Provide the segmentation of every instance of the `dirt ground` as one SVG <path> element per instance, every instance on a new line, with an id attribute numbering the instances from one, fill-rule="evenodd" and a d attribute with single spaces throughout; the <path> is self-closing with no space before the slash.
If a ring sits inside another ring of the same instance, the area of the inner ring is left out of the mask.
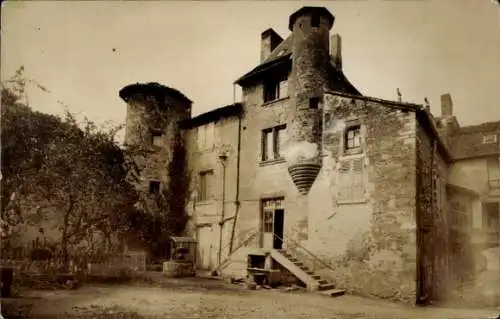
<path id="1" fill-rule="evenodd" d="M 4 318 L 172 318 L 242 318 L 249 319 L 266 318 L 281 319 L 309 318 L 352 319 L 356 318 L 377 319 L 407 319 L 422 318 L 429 319 L 458 318 L 462 319 L 489 318 L 495 311 L 491 309 L 479 310 L 407 307 L 387 302 L 346 295 L 334 298 L 308 292 L 286 292 L 279 289 L 250 291 L 241 286 L 208 279 L 163 279 L 159 282 L 146 282 L 123 285 L 87 285 L 76 290 L 42 291 L 24 291 L 21 297 L 2 301 Z M 7 310 L 10 315 L 5 315 Z"/>

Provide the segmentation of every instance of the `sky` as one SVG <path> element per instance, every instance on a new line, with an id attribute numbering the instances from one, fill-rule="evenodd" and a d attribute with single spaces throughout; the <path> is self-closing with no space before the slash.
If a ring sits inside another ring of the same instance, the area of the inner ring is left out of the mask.
<path id="1" fill-rule="evenodd" d="M 118 96 L 119 90 L 126 85 L 139 82 L 157 82 L 178 89 L 193 101 L 193 116 L 234 102 L 233 82 L 260 62 L 260 33 L 271 27 L 285 39 L 289 33 L 288 17 L 302 6 L 325 6 L 336 17 L 332 32 L 341 34 L 344 74 L 364 95 L 392 100 L 397 100 L 396 89 L 400 89 L 403 101 L 422 104 L 427 96 L 435 116 L 440 114 L 440 94 L 451 93 L 454 104 L 454 113 L 461 125 L 474 125 L 482 122 L 500 120 L 500 6 L 492 0 L 405 0 L 378 0 L 313 1 L 104 1 L 8 1 L 2 3 L 1 22 L 1 80 L 7 79 L 23 64 L 26 76 L 47 87 L 51 92 L 46 93 L 31 85 L 28 90 L 30 104 L 34 109 L 51 114 L 61 114 L 65 108 L 56 102 L 62 100 L 71 111 L 101 123 L 109 122 L 120 124 L 125 121 L 126 105 Z M 241 100 L 241 94 L 238 88 L 235 100 Z"/>

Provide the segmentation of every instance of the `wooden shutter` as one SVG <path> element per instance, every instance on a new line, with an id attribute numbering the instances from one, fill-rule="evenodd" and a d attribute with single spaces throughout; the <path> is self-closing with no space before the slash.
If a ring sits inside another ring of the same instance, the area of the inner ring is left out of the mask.
<path id="1" fill-rule="evenodd" d="M 340 163 L 340 167 L 338 173 L 338 186 L 339 190 L 338 195 L 338 199 L 342 201 L 350 201 L 363 200 L 365 188 L 364 190 L 363 167 L 364 167 L 363 158 L 355 158 L 353 159 L 342 160 Z"/>
<path id="2" fill-rule="evenodd" d="M 340 166 L 338 174 L 338 190 L 339 188 L 338 194 L 339 200 L 349 200 L 350 196 L 350 186 L 351 182 L 350 180 L 351 162 L 347 160 L 346 161 L 342 161 L 340 162 Z"/>
<path id="3" fill-rule="evenodd" d="M 363 171 L 363 158 L 357 158 L 352 160 L 351 169 L 352 180 L 351 191 L 351 200 L 359 200 L 363 199 L 364 195 Z"/>

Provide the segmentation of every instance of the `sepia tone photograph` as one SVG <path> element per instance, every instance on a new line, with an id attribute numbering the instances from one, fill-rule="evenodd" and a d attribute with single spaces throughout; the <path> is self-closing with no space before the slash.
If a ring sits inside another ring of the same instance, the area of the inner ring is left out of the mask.
<path id="1" fill-rule="evenodd" d="M 54 319 L 98 318 L 395 319 L 500 319 L 500 1 L 494 0 L 169 1 L 10 1 L 1 2 L 0 75 L 1 92 L 0 257 L 0 319 L 29 318 Z"/>

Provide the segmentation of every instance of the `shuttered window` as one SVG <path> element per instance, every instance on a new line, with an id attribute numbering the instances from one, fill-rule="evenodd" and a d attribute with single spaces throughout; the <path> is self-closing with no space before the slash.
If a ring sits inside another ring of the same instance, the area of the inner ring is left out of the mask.
<path id="1" fill-rule="evenodd" d="M 339 190 L 338 195 L 338 199 L 341 201 L 356 201 L 363 200 L 365 191 L 363 177 L 363 158 L 355 158 L 351 159 L 345 159 L 341 161 L 338 173 L 338 186 Z"/>

